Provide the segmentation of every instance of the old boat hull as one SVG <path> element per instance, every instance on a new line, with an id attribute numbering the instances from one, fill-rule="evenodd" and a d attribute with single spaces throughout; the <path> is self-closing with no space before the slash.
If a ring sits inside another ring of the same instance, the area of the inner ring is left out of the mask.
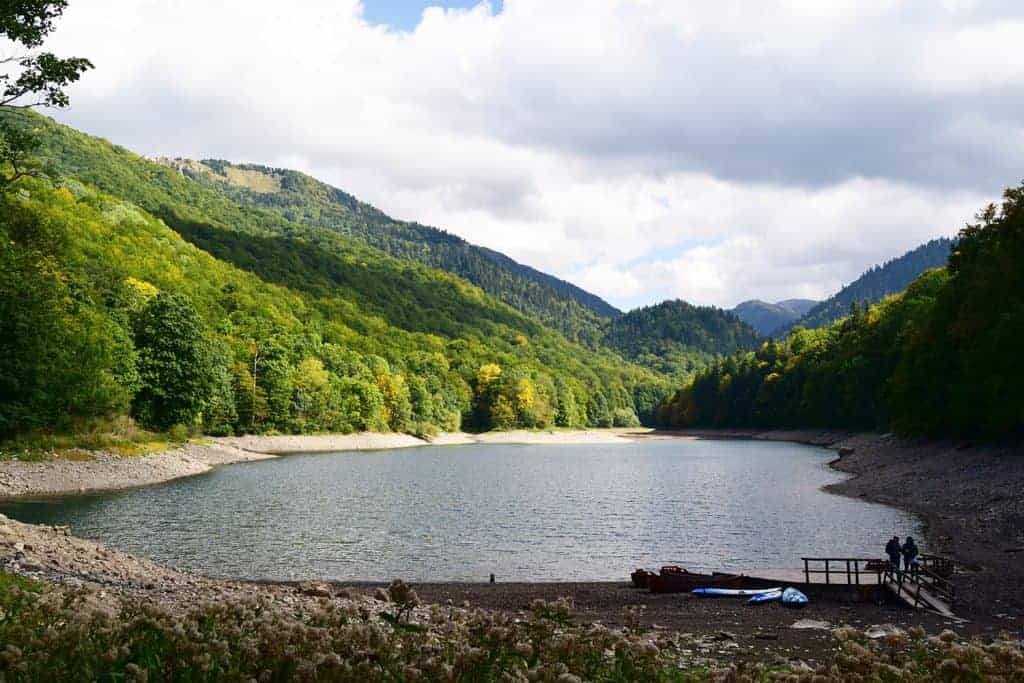
<path id="1" fill-rule="evenodd" d="M 720 574 L 716 573 L 711 575 L 686 572 L 678 573 L 664 571 L 658 575 L 650 575 L 647 580 L 649 589 L 654 593 L 681 593 L 690 592 L 697 588 L 737 588 L 743 585 L 744 577 L 740 575 Z"/>

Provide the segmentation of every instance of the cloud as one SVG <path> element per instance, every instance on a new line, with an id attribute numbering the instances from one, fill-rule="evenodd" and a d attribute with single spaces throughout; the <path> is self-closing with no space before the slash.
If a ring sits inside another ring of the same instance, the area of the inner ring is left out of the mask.
<path id="1" fill-rule="evenodd" d="M 50 48 L 90 57 L 97 66 L 73 91 L 74 107 L 59 118 L 144 153 L 223 158 L 295 167 L 327 180 L 396 216 L 438 226 L 593 289 L 620 307 L 673 297 L 728 306 L 747 298 L 823 297 L 871 266 L 934 236 L 951 234 L 1003 186 L 1017 182 L 1024 143 L 1024 7 L 1016 2 L 893 0 L 716 2 L 506 0 L 499 12 L 486 2 L 469 9 L 428 8 L 413 32 L 371 25 L 357 0 L 299 0 L 290 4 L 216 0 L 73 1 Z"/>

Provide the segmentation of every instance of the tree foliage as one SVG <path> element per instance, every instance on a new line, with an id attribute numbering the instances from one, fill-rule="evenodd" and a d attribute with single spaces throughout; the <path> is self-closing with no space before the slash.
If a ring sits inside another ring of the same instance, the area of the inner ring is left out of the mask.
<path id="1" fill-rule="evenodd" d="M 0 59 L 0 109 L 39 107 L 66 107 L 70 101 L 65 89 L 78 80 L 84 72 L 92 68 L 92 64 L 85 58 L 61 58 L 49 52 L 30 52 L 42 45 L 46 38 L 54 29 L 54 24 L 67 7 L 67 0 L 9 0 L 0 5 L 0 37 L 29 52 Z M 5 190 L 23 177 L 39 174 L 39 167 L 31 161 L 38 145 L 30 131 L 4 120 L 0 125 L 0 190 Z"/>
<path id="2" fill-rule="evenodd" d="M 658 417 L 665 426 L 808 427 L 897 430 L 905 434 L 1008 437 L 1024 435 L 1024 366 L 1019 361 L 1020 340 L 1024 338 L 1024 185 L 1007 190 L 1002 205 L 987 207 L 976 222 L 962 230 L 946 267 L 927 271 L 911 283 L 906 291 L 867 308 L 853 302 L 848 316 L 830 327 L 812 330 L 796 327 L 783 342 L 768 341 L 755 351 L 732 356 L 705 370 L 662 405 Z"/>
<path id="3" fill-rule="evenodd" d="M 671 374 L 681 379 L 689 377 L 722 355 L 756 347 L 758 335 L 751 327 L 731 313 L 709 306 L 695 306 L 680 300 L 669 300 L 659 304 L 636 309 L 611 321 L 607 327 L 605 342 L 628 358 L 666 374 Z"/>
<path id="4" fill-rule="evenodd" d="M 569 283 L 516 262 L 503 254 L 471 244 L 451 233 L 421 224 L 396 220 L 344 192 L 296 171 L 256 165 L 235 165 L 223 160 L 207 159 L 202 162 L 168 161 L 193 180 L 241 205 L 265 209 L 291 221 L 324 228 L 375 247 L 393 256 L 414 261 L 459 275 L 504 303 L 577 341 L 593 346 L 600 341 L 602 323 L 620 312 L 598 297 Z"/>
<path id="5" fill-rule="evenodd" d="M 30 178 L 3 204 L 5 264 L 0 284 L 12 352 L 11 363 L 0 362 L 0 432 L 71 424 L 83 417 L 128 413 L 151 428 L 182 424 L 212 433 L 394 430 L 420 434 L 463 428 L 578 426 L 632 422 L 630 415 L 651 415 L 650 398 L 666 388 L 658 377 L 605 348 L 588 350 L 453 275 L 389 255 L 336 232 L 291 221 L 266 210 L 240 205 L 167 168 L 28 112 L 4 115 L 36 130 L 42 151 L 64 175 L 53 186 Z M 66 353 L 96 359 L 91 365 L 56 362 Z M 89 381 L 69 375 L 76 367 L 95 369 Z M 28 378 L 46 379 L 27 401 Z M 68 399 L 65 389 L 92 390 Z"/>
<path id="6" fill-rule="evenodd" d="M 877 303 L 887 296 L 901 292 L 928 269 L 945 266 L 955 241 L 945 238 L 939 238 L 928 242 L 898 257 L 871 268 L 830 298 L 815 305 L 804 314 L 776 327 L 769 331 L 776 336 L 783 336 L 795 326 L 810 328 L 826 327 L 847 315 L 852 304 L 863 306 Z"/>

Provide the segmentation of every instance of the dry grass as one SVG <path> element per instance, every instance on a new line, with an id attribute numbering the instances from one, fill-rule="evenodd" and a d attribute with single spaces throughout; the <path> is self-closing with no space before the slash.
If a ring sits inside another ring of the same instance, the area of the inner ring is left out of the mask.
<path id="1" fill-rule="evenodd" d="M 224 169 L 226 177 L 231 184 L 237 185 L 259 193 L 275 193 L 281 191 L 281 184 L 280 179 L 276 176 L 265 173 L 255 170 L 249 170 L 228 166 Z"/>
<path id="2" fill-rule="evenodd" d="M 107 421 L 97 421 L 83 426 L 71 433 L 59 433 L 41 432 L 23 435 L 0 443 L 0 461 L 16 459 L 31 462 L 38 462 L 59 459 L 78 461 L 88 461 L 94 459 L 92 452 L 104 451 L 123 456 L 136 457 L 177 447 L 186 441 L 188 436 L 186 431 L 178 429 L 166 434 L 155 433 L 142 429 L 126 416 Z"/>
<path id="3" fill-rule="evenodd" d="M 808 681 L 906 681 L 1024 681 L 1024 647 L 1017 637 L 965 641 L 949 630 L 931 638 L 920 628 L 874 640 L 847 626 L 836 630 L 834 656 L 813 665 L 776 656 L 773 661 L 733 662 L 726 657 L 695 657 L 692 636 L 642 630 L 637 623 L 618 631 L 595 624 L 572 624 L 570 602 L 535 603 L 530 614 L 515 616 L 504 613 L 421 605 L 414 591 L 401 581 L 378 591 L 379 602 L 370 610 L 368 603 L 325 598 L 316 603 L 285 603 L 262 595 L 206 601 L 182 613 L 148 600 L 109 598 L 98 604 L 90 594 L 46 587 L 0 572 L 0 676 L 3 681 L 123 680 L 128 681 L 543 681 L 553 683 L 651 681 Z"/>

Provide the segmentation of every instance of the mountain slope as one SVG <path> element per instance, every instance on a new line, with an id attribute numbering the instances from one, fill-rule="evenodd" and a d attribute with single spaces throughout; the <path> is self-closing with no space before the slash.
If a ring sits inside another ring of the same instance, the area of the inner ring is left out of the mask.
<path id="1" fill-rule="evenodd" d="M 804 299 L 790 299 L 774 303 L 770 303 L 759 300 L 750 300 L 742 302 L 732 309 L 732 313 L 755 329 L 759 335 L 765 336 L 784 325 L 792 323 L 820 302 Z"/>
<path id="2" fill-rule="evenodd" d="M 776 336 L 785 335 L 789 329 L 798 325 L 811 329 L 827 326 L 848 314 L 853 303 L 860 305 L 877 303 L 886 296 L 901 292 L 920 275 L 927 270 L 945 265 L 954 244 L 953 240 L 946 238 L 935 239 L 881 265 L 872 267 L 853 282 L 843 288 L 835 295 L 811 308 L 807 313 L 792 323 L 782 325 L 772 333 Z"/>
<path id="3" fill-rule="evenodd" d="M 664 427 L 718 427 L 895 431 L 906 435 L 1000 440 L 1012 450 L 1024 436 L 1024 367 L 1019 358 L 1024 329 L 1024 186 L 1006 189 L 1001 206 L 991 205 L 978 214 L 977 223 L 962 228 L 945 266 L 926 270 L 904 290 L 866 308 L 858 306 L 852 314 L 824 329 L 796 328 L 782 341 L 769 340 L 756 350 L 723 359 L 680 388 L 658 411 Z M 938 240 L 910 253 L 917 259 L 948 248 L 949 240 Z"/>
<path id="4" fill-rule="evenodd" d="M 415 261 L 459 275 L 507 304 L 574 339 L 595 343 L 603 319 L 619 315 L 619 311 L 598 297 L 569 283 L 519 263 L 498 252 L 471 244 L 448 232 L 416 223 L 394 220 L 375 208 L 338 189 L 297 171 L 254 165 L 235 165 L 226 161 L 209 159 L 201 162 L 179 159 L 162 161 L 203 186 L 240 204 L 269 210 L 289 220 L 330 229 L 343 235 L 361 240 L 394 256 Z"/>
<path id="5" fill-rule="evenodd" d="M 712 362 L 718 356 L 754 348 L 759 337 L 751 327 L 729 312 L 713 307 L 699 307 L 680 300 L 668 300 L 656 305 L 635 309 L 611 321 L 604 341 L 628 358 L 664 373 L 687 377 Z"/>
<path id="6" fill-rule="evenodd" d="M 289 221 L 270 211 L 239 205 L 168 168 L 34 114 L 20 113 L 6 118 L 35 129 L 49 164 L 64 174 L 55 189 L 30 179 L 3 204 L 1 298 L 23 303 L 39 295 L 39 306 L 17 305 L 5 312 L 0 397 L 25 398 L 25 383 L 51 375 L 54 379 L 21 402 L 1 400 L 0 431 L 55 426 L 55 422 L 130 412 L 161 428 L 177 422 L 196 423 L 211 431 L 395 429 L 426 432 L 465 425 L 477 428 L 612 424 L 617 413 L 649 415 L 658 378 L 609 351 L 593 351 L 572 342 L 454 275 L 394 257 L 330 230 Z M 62 372 L 49 371 L 57 356 L 78 343 L 88 347 L 71 354 Z M 160 387 L 161 374 L 190 377 L 186 387 Z M 53 341 L 44 353 L 36 338 L 38 329 L 50 330 Z M 164 403 L 194 398 L 187 408 L 169 410 Z M 164 361 L 180 351 L 190 359 L 169 365 Z M 149 348 L 166 342 L 176 349 Z"/>

